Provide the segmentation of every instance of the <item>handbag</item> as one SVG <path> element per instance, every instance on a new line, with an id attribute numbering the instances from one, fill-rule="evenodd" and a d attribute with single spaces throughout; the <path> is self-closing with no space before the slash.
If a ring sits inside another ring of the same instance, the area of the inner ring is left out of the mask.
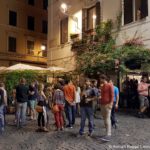
<path id="1" fill-rule="evenodd" d="M 43 112 L 43 106 L 37 105 L 36 104 L 35 110 L 39 113 Z"/>
<path id="2" fill-rule="evenodd" d="M 54 104 L 52 107 L 52 112 L 54 113 L 59 112 L 59 108 L 57 104 Z"/>

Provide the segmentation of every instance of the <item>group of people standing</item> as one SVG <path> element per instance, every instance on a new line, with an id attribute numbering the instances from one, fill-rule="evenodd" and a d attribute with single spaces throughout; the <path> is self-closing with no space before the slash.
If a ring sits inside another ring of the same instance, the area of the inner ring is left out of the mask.
<path id="1" fill-rule="evenodd" d="M 59 82 L 53 85 L 50 85 L 46 87 L 41 82 L 40 85 L 37 81 L 31 82 L 30 86 L 26 85 L 26 81 L 23 77 L 20 81 L 20 83 L 16 86 L 15 91 L 14 98 L 16 102 L 16 123 L 18 127 L 26 125 L 26 119 L 27 107 L 29 107 L 31 118 L 33 120 L 37 120 L 38 126 L 37 131 L 43 131 L 48 132 L 50 119 L 50 111 L 52 111 L 54 115 L 55 121 L 56 131 L 64 130 L 65 127 L 69 128 L 73 128 L 75 124 L 75 119 L 77 115 L 81 117 L 80 127 L 79 132 L 80 137 L 85 133 L 84 131 L 86 119 L 87 117 L 88 121 L 89 132 L 88 136 L 92 136 L 94 129 L 94 119 L 96 111 L 99 105 L 104 120 L 104 124 L 106 129 L 106 136 L 100 138 L 105 141 L 110 141 L 111 137 L 111 128 L 112 126 L 116 128 L 116 124 L 115 111 L 118 107 L 119 97 L 119 92 L 118 88 L 113 85 L 113 82 L 104 75 L 102 75 L 99 81 L 87 79 L 84 82 L 81 87 L 78 82 L 73 82 L 67 79 L 63 82 Z M 98 88 L 97 84 L 98 81 L 100 83 Z M 38 116 L 37 114 L 38 111 Z"/>

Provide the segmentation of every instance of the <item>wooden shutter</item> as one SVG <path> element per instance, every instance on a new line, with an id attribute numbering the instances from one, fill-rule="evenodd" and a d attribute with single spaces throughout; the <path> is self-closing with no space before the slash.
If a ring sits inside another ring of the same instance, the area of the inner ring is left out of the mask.
<path id="1" fill-rule="evenodd" d="M 82 9 L 82 37 L 84 37 L 85 33 L 85 32 L 87 29 L 87 9 Z"/>
<path id="2" fill-rule="evenodd" d="M 96 17 L 97 15 L 96 21 L 96 25 L 99 25 L 101 20 L 101 14 L 100 16 L 101 12 L 100 2 L 97 2 L 96 5 Z"/>
<path id="3" fill-rule="evenodd" d="M 144 17 L 148 16 L 148 0 L 141 0 L 141 18 L 146 18 Z"/>
<path id="4" fill-rule="evenodd" d="M 60 27 L 61 25 L 61 44 L 64 44 L 68 42 L 68 18 L 64 18 L 66 19 L 61 20 Z"/>
<path id="5" fill-rule="evenodd" d="M 133 0 L 124 0 L 124 24 L 127 24 L 132 22 L 133 20 Z"/>

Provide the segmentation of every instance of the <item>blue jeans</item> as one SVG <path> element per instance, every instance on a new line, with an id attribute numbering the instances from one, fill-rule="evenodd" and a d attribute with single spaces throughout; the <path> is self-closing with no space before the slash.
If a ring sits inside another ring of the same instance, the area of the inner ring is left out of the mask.
<path id="1" fill-rule="evenodd" d="M 22 123 L 19 125 L 24 125 L 26 122 L 26 114 L 27 106 L 27 102 L 21 103 L 17 102 L 17 122 L 18 122 Z M 17 123 L 17 125 L 18 125 L 18 124 Z"/>
<path id="2" fill-rule="evenodd" d="M 67 116 L 66 114 L 69 124 L 69 126 L 71 126 L 75 124 L 75 120 L 76 108 L 74 104 L 73 106 L 71 105 L 67 102 L 66 103 L 66 112 Z"/>
<path id="3" fill-rule="evenodd" d="M 86 118 L 88 118 L 89 133 L 93 133 L 92 132 L 94 128 L 94 115 L 92 107 L 81 107 L 81 118 L 80 129 L 79 133 L 82 134 L 83 134 L 85 125 Z"/>
<path id="4" fill-rule="evenodd" d="M 116 102 L 114 102 L 111 112 L 111 124 L 112 126 L 116 124 L 116 120 L 115 109 Z"/>
<path id="5" fill-rule="evenodd" d="M 0 108 L 0 133 L 4 131 L 5 124 L 4 113 L 4 105 L 1 105 Z"/>

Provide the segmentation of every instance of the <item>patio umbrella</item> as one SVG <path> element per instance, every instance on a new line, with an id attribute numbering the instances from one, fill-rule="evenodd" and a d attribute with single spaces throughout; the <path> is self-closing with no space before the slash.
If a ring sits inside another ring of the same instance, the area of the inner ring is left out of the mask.
<path id="1" fill-rule="evenodd" d="M 53 74 L 53 76 L 54 78 L 54 74 L 57 72 L 65 72 L 67 70 L 65 68 L 56 66 L 51 66 L 49 67 L 45 70 L 52 72 Z"/>
<path id="2" fill-rule="evenodd" d="M 19 63 L 19 64 L 14 65 L 7 68 L 6 67 L 6 71 L 17 71 L 15 70 L 19 71 L 28 70 L 33 70 L 44 71 L 45 69 L 45 68 L 33 66 L 31 65 L 23 64 Z"/>
<path id="3" fill-rule="evenodd" d="M 0 73 L 3 73 L 6 69 L 8 67 L 1 66 L 0 69 Z"/>

